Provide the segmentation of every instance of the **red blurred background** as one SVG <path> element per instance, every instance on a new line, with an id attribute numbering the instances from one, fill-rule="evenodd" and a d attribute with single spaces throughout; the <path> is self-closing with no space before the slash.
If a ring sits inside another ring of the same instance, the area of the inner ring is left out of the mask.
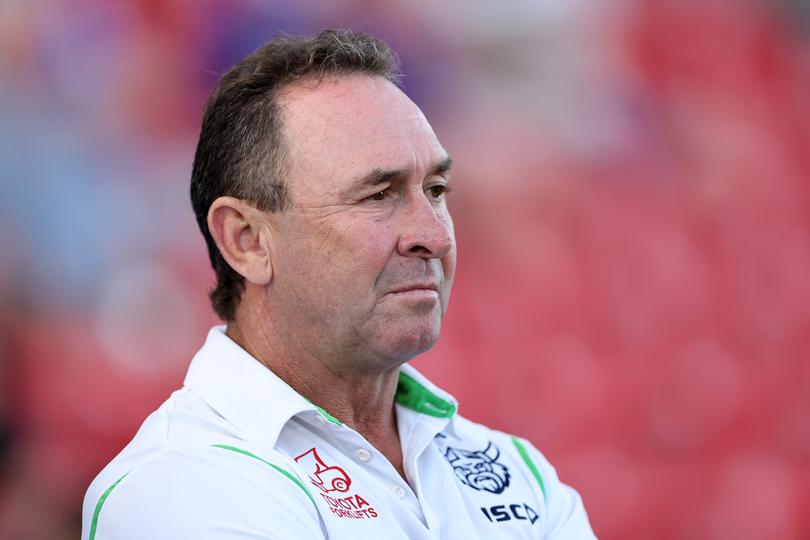
<path id="1" fill-rule="evenodd" d="M 88 482 L 134 433 L 143 418 L 180 384 L 188 362 L 215 320 L 205 298 L 214 278 L 187 199 L 188 179 L 205 97 L 222 71 L 279 31 L 308 34 L 329 26 L 372 32 L 389 42 L 402 57 L 405 91 L 423 108 L 457 164 L 452 202 L 460 250 L 458 278 L 441 342 L 415 365 L 459 398 L 465 416 L 531 439 L 581 493 L 600 539 L 810 539 L 810 240 L 810 5 L 801 0 L 630 0 L 515 3 L 449 0 L 439 2 L 158 0 L 119 2 L 96 0 L 2 0 L 0 15 L 0 537 L 16 540 L 78 538 L 81 499 Z"/>

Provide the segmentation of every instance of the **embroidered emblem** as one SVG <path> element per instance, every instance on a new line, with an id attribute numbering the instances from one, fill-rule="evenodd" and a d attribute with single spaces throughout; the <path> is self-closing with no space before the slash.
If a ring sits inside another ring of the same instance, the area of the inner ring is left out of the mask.
<path id="1" fill-rule="evenodd" d="M 341 518 L 364 519 L 372 519 L 378 517 L 378 513 L 369 501 L 357 493 L 348 493 L 352 484 L 352 480 L 344 469 L 340 467 L 326 464 L 318 453 L 314 447 L 293 459 L 306 471 L 312 484 L 319 488 L 321 496 L 328 506 L 330 511 L 336 516 Z M 332 493 L 331 497 L 328 493 Z"/>
<path id="2" fill-rule="evenodd" d="M 509 485 L 510 474 L 507 467 L 497 461 L 500 453 L 497 447 L 490 442 L 483 451 L 472 451 L 449 447 L 445 450 L 445 457 L 452 466 L 456 475 L 462 483 L 476 490 L 481 490 L 496 494 L 502 493 Z"/>

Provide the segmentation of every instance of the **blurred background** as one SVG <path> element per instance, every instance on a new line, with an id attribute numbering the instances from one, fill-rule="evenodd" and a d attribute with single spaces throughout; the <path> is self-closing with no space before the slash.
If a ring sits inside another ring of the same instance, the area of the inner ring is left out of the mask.
<path id="1" fill-rule="evenodd" d="M 79 538 L 82 493 L 94 475 L 129 440 L 145 416 L 181 384 L 189 359 L 216 320 L 206 300 L 214 279 L 186 194 L 203 104 L 219 73 L 278 32 L 311 33 L 328 26 L 372 32 L 389 42 L 402 58 L 405 91 L 422 107 L 457 164 L 452 200 L 460 252 L 457 282 L 441 343 L 415 365 L 459 398 L 463 415 L 532 440 L 582 494 L 595 531 L 602 539 L 810 539 L 810 178 L 810 4 L 803 0 L 436 1 L 337 2 L 246 0 L 3 0 L 0 9 L 0 537 L 11 540 Z"/>

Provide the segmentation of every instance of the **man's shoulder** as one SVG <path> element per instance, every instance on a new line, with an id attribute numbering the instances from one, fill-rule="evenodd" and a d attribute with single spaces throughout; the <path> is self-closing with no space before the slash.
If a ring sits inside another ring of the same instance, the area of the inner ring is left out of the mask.
<path id="1" fill-rule="evenodd" d="M 212 438 L 207 444 L 200 441 L 183 444 L 168 444 L 159 448 L 150 448 L 137 452 L 120 454 L 103 469 L 88 488 L 85 504 L 93 503 L 112 487 L 120 491 L 137 484 L 148 485 L 157 492 L 172 485 L 191 484 L 198 486 L 225 487 L 219 484 L 227 484 L 233 487 L 244 487 L 243 484 L 266 483 L 268 478 L 285 480 L 278 484 L 305 491 L 287 457 L 274 449 L 258 448 L 246 441 L 227 437 Z"/>
<path id="2" fill-rule="evenodd" d="M 490 441 L 507 451 L 522 463 L 526 465 L 535 478 L 538 474 L 550 476 L 557 480 L 557 474 L 555 468 L 545 454 L 530 440 L 519 434 L 514 434 L 495 429 L 459 416 L 456 425 L 456 431 L 460 437 L 486 443 Z"/>
<path id="3" fill-rule="evenodd" d="M 161 521 L 173 512 L 175 521 L 199 520 L 207 507 L 226 508 L 238 498 L 243 505 L 253 506 L 258 501 L 271 506 L 281 504 L 280 498 L 300 509 L 310 518 L 307 506 L 312 506 L 311 496 L 289 462 L 289 458 L 274 449 L 262 447 L 245 440 L 241 433 L 186 389 L 176 392 L 146 419 L 131 442 L 98 474 L 86 492 L 83 508 L 83 538 L 88 538 L 89 532 L 103 515 L 106 527 L 131 526 L 133 519 L 141 525 Z"/>
<path id="4" fill-rule="evenodd" d="M 520 445 L 532 445 L 523 438 L 517 435 L 505 432 L 474 421 L 460 415 L 456 415 L 454 419 L 454 432 L 458 439 L 478 444 L 491 442 L 500 446 L 509 447 L 516 447 Z M 532 446 L 535 452 L 539 452 Z"/>
<path id="5" fill-rule="evenodd" d="M 170 442 L 160 447 L 145 448 L 118 456 L 96 478 L 88 489 L 83 506 L 83 538 L 91 538 L 90 531 L 103 525 L 106 531 L 139 530 L 139 535 L 125 537 L 149 537 L 154 532 L 170 530 L 175 526 L 189 528 L 217 518 L 236 525 L 241 521 L 277 508 L 283 516 L 278 519 L 318 525 L 318 518 L 312 496 L 284 455 L 273 449 L 258 448 L 246 441 L 219 435 L 206 443 L 199 441 L 183 443 Z"/>
<path id="6" fill-rule="evenodd" d="M 170 397 L 145 419 L 133 438 L 101 472 L 91 486 L 90 492 L 117 480 L 124 474 L 128 474 L 143 468 L 176 467 L 183 471 L 182 465 L 188 463 L 205 463 L 212 460 L 226 464 L 233 461 L 241 465 L 246 458 L 253 457 L 250 462 L 263 463 L 283 462 L 286 458 L 274 449 L 261 447 L 248 441 L 246 436 L 235 426 L 221 416 L 186 387 L 174 392 Z"/>

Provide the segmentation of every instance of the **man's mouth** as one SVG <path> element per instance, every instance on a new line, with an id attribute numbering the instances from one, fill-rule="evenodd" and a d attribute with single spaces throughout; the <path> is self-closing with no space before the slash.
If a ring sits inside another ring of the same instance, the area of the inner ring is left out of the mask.
<path id="1" fill-rule="evenodd" d="M 438 297 L 438 285 L 432 282 L 422 282 L 420 283 L 414 283 L 398 287 L 391 291 L 392 294 L 409 294 L 414 293 L 419 294 L 432 293 Z"/>
<path id="2" fill-rule="evenodd" d="M 438 286 L 434 283 L 428 282 L 413 283 L 397 287 L 389 292 L 388 296 L 396 298 L 419 300 L 433 302 L 439 300 Z"/>

